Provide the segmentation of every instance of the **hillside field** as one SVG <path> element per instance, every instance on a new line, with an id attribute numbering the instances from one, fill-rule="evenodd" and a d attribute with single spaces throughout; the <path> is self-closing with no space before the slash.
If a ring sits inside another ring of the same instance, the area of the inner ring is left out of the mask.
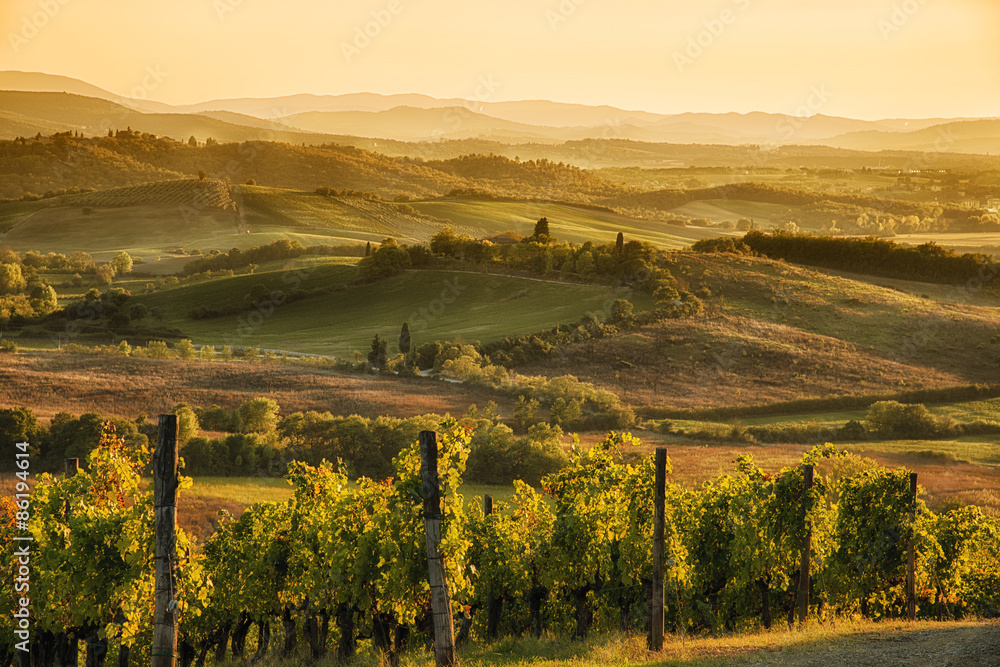
<path id="1" fill-rule="evenodd" d="M 247 303 L 245 296 L 256 283 L 282 290 L 284 277 L 297 275 L 291 266 L 284 270 L 178 286 L 135 298 L 139 303 L 164 309 L 164 322 L 180 329 L 197 344 L 240 345 L 347 357 L 354 351 L 366 351 L 375 332 L 391 340 L 391 351 L 403 322 L 409 322 L 414 344 L 436 340 L 491 341 L 511 335 L 520 335 L 576 321 L 588 313 L 604 310 L 619 296 L 610 287 L 567 283 L 528 278 L 437 270 L 414 271 L 372 284 L 354 286 L 279 306 L 272 315 L 251 317 L 252 307 L 242 314 L 197 320 L 189 318 L 190 311 L 207 305 Z M 319 286 L 333 288 L 354 278 L 354 267 L 333 263 L 304 268 L 303 289 Z M 652 307 L 652 300 L 644 294 L 630 295 L 637 310 Z"/>
<path id="2" fill-rule="evenodd" d="M 669 320 L 630 331 L 609 340 L 589 341 L 570 346 L 562 355 L 517 369 L 521 372 L 551 376 L 570 373 L 615 392 L 630 404 L 679 408 L 770 403 L 805 398 L 887 392 L 995 381 L 1000 353 L 995 337 L 1000 324 L 997 308 L 955 304 L 768 259 L 684 252 L 673 255 L 672 273 L 692 290 L 705 290 L 705 313 L 694 320 Z"/>
<path id="3" fill-rule="evenodd" d="M 459 231 L 463 227 L 476 227 L 490 236 L 511 230 L 525 236 L 531 235 L 536 221 L 542 217 L 549 219 L 551 234 L 560 240 L 581 243 L 589 241 L 606 243 L 614 240 L 618 232 L 622 232 L 627 238 L 651 243 L 662 248 L 684 248 L 703 238 L 713 238 L 725 234 L 717 229 L 671 225 L 659 221 L 644 220 L 597 209 L 554 203 L 489 201 L 458 199 L 442 199 L 438 200 L 411 202 L 412 207 L 423 213 L 447 221 Z"/>

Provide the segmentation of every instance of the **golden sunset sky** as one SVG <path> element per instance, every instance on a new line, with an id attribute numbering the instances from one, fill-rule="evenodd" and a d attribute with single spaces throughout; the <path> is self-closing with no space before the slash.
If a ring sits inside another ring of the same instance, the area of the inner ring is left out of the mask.
<path id="1" fill-rule="evenodd" d="M 1000 116 L 1000 0 L 280 0 L 1 0 L 0 68 L 72 76 L 125 96 L 149 79 L 148 70 L 161 73 L 145 91 L 149 98 L 177 105 L 231 97 L 266 97 L 297 93 L 404 92 L 490 101 L 545 99 L 672 113 L 688 111 L 799 113 L 806 104 L 811 112 L 860 118 Z"/>

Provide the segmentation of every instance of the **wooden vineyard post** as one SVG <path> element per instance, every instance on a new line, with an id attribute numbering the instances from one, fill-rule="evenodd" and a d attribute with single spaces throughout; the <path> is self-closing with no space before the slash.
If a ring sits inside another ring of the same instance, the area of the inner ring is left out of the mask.
<path id="1" fill-rule="evenodd" d="M 915 577 L 915 551 L 914 540 L 912 531 L 915 520 L 915 512 L 917 489 L 917 473 L 910 473 L 909 506 L 909 520 L 911 532 L 908 542 L 907 561 L 906 595 L 907 599 L 907 618 L 912 621 L 915 620 L 916 606 Z"/>
<path id="2" fill-rule="evenodd" d="M 488 639 L 496 639 L 498 632 L 496 601 L 491 587 L 487 592 L 486 600 L 487 620 L 487 628 L 486 635 Z M 493 496 L 489 494 L 485 494 L 483 500 L 483 507 L 484 517 L 490 517 L 493 513 Z"/>
<path id="3" fill-rule="evenodd" d="M 159 422 L 158 442 L 153 457 L 155 542 L 155 596 L 152 656 L 151 667 L 177 667 L 177 629 L 174 562 L 176 551 L 176 493 L 178 482 L 177 419 L 176 415 L 160 415 Z"/>
<path id="4" fill-rule="evenodd" d="M 804 624 L 808 614 L 809 602 L 810 576 L 811 546 L 811 530 L 806 526 L 800 566 L 798 600 L 798 622 L 800 627 Z M 803 492 L 804 497 L 809 493 L 813 485 L 814 465 L 808 465 L 804 467 Z M 807 523 L 807 516 L 802 519 Z"/>
<path id="5" fill-rule="evenodd" d="M 666 449 L 661 447 L 655 449 L 654 508 L 654 524 L 652 554 L 652 568 L 651 607 L 650 614 L 651 622 L 648 646 L 650 651 L 661 651 L 663 647 L 664 631 L 664 567 L 665 501 Z"/>
<path id="6" fill-rule="evenodd" d="M 438 667 L 450 667 L 456 665 L 454 630 L 449 592 L 443 562 L 439 552 L 439 546 L 442 530 L 442 518 L 438 480 L 437 448 L 436 433 L 432 431 L 420 431 L 419 437 L 421 460 L 428 567 L 433 619 L 435 660 Z"/>
<path id="7" fill-rule="evenodd" d="M 68 633 L 66 638 L 68 644 L 66 656 L 67 660 L 66 667 L 77 667 L 79 660 L 79 640 L 72 633 Z M 64 458 L 65 478 L 69 479 L 75 476 L 79 469 L 79 458 Z M 71 501 L 67 499 L 65 505 L 65 514 L 68 521 L 71 510 Z"/>

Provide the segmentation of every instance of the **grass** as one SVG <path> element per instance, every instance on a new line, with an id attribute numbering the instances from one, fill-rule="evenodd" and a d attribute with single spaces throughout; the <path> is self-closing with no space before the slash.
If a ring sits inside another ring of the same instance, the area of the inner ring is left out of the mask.
<path id="1" fill-rule="evenodd" d="M 193 478 L 192 488 L 181 491 L 182 495 L 207 499 L 215 499 L 248 505 L 259 502 L 285 502 L 293 496 L 293 488 L 284 478 L 246 477 L 209 477 L 199 476 Z M 458 492 L 464 497 L 467 504 L 482 503 L 483 496 L 487 494 L 493 495 L 495 502 L 507 501 L 513 496 L 513 487 L 464 483 Z"/>
<path id="2" fill-rule="evenodd" d="M 148 260 L 141 270 L 157 273 L 177 272 L 190 257 L 169 256 L 168 251 L 175 248 L 228 251 L 233 247 L 244 249 L 282 239 L 296 240 L 305 245 L 375 243 L 390 235 L 408 243 L 427 240 L 444 225 L 433 220 L 405 213 L 391 203 L 350 198 L 327 198 L 313 193 L 254 186 L 242 186 L 242 219 L 231 211 L 201 205 L 196 197 L 197 181 L 168 181 L 40 202 L 0 202 L 0 243 L 19 251 L 33 250 L 69 254 L 80 249 L 103 261 L 121 249 Z M 93 211 L 85 216 L 84 204 Z"/>
<path id="3" fill-rule="evenodd" d="M 656 323 L 611 339 L 572 345 L 562 356 L 524 366 L 524 372 L 547 375 L 573 374 L 619 394 L 635 407 L 700 408 L 762 404 L 860 394 L 881 394 L 995 381 L 995 365 L 1000 362 L 1000 346 L 991 342 L 1000 326 L 1000 310 L 939 302 L 862 281 L 838 277 L 768 259 L 681 252 L 671 255 L 670 270 L 684 287 L 704 295 L 705 314 L 697 319 Z"/>
<path id="4" fill-rule="evenodd" d="M 996 621 L 916 622 L 855 620 L 835 618 L 807 624 L 803 630 L 791 630 L 786 627 L 726 634 L 687 637 L 666 633 L 662 652 L 654 654 L 647 649 L 645 636 L 597 632 L 581 642 L 545 635 L 538 639 L 531 637 L 505 638 L 492 642 L 473 641 L 456 651 L 459 662 L 469 667 L 508 667 L 531 665 L 542 667 L 671 666 L 697 667 L 756 664 L 769 665 L 902 664 L 917 655 L 921 657 L 919 664 L 987 664 L 998 629 Z M 400 667 L 428 667 L 435 662 L 428 648 L 414 648 L 400 656 Z M 386 662 L 370 648 L 370 641 L 362 641 L 359 653 L 351 664 L 361 667 L 382 667 Z M 269 653 L 260 664 L 269 667 L 290 667 L 301 664 L 304 656 L 281 661 Z M 332 655 L 314 664 L 322 666 L 336 664 Z M 248 651 L 255 638 L 251 633 Z"/>
<path id="5" fill-rule="evenodd" d="M 694 218 L 707 218 L 716 222 L 736 222 L 742 218 L 750 219 L 759 225 L 765 226 L 777 221 L 778 217 L 787 212 L 790 207 L 783 205 L 737 200 L 728 200 L 717 199 L 696 201 L 674 209 L 670 212 Z"/>
<path id="6" fill-rule="evenodd" d="M 317 288 L 329 288 L 344 284 L 356 278 L 357 270 L 352 266 L 335 260 L 313 262 L 294 260 L 279 263 L 270 270 L 260 268 L 252 274 L 242 273 L 231 277 L 215 278 L 202 281 L 186 282 L 148 294 L 136 295 L 135 300 L 149 308 L 158 307 L 163 310 L 165 323 L 182 328 L 192 310 L 202 307 L 214 308 L 225 307 L 246 303 L 251 290 L 258 284 L 266 287 L 268 291 L 279 290 L 287 293 L 297 289 L 309 290 Z"/>
<path id="7" fill-rule="evenodd" d="M 441 199 L 410 203 L 413 207 L 423 213 L 448 221 L 456 227 L 466 226 L 480 228 L 489 236 L 511 229 L 523 235 L 532 235 L 535 222 L 542 217 L 549 218 L 551 234 L 560 240 L 582 243 L 589 241 L 605 243 L 614 241 L 618 232 L 622 232 L 628 240 L 647 241 L 663 248 L 685 248 L 701 238 L 721 236 L 723 232 L 714 229 L 676 226 L 654 221 L 637 219 L 615 213 L 562 204 L 526 202 L 514 202 Z"/>
<path id="8" fill-rule="evenodd" d="M 292 487 L 282 478 L 242 477 L 194 477 L 192 488 L 181 491 L 181 495 L 197 498 L 223 500 L 247 506 L 260 502 L 286 502 L 292 495 Z"/>
<path id="9" fill-rule="evenodd" d="M 327 197 L 313 193 L 258 186 L 243 186 L 243 199 L 246 210 L 246 223 L 252 229 L 258 225 L 283 227 L 335 234 L 346 239 L 377 242 L 386 237 L 393 237 L 404 243 L 425 242 L 443 226 L 439 222 L 406 213 L 392 203 L 368 200 L 356 197 Z M 455 231 L 474 234 L 479 230 L 474 227 L 461 226 Z"/>
<path id="10" fill-rule="evenodd" d="M 436 340 L 488 341 L 537 331 L 578 320 L 589 312 L 603 311 L 616 296 L 610 287 L 547 282 L 526 278 L 435 270 L 410 272 L 372 284 L 356 286 L 280 306 L 269 316 L 253 312 L 193 321 L 187 315 L 197 307 L 247 303 L 245 296 L 256 283 L 267 285 L 269 289 L 281 289 L 288 273 L 283 271 L 213 280 L 140 296 L 135 299 L 151 308 L 159 305 L 165 312 L 164 323 L 179 328 L 197 344 L 238 344 L 262 348 L 345 356 L 356 350 L 365 352 L 376 331 L 394 342 L 402 323 L 408 321 L 415 344 Z M 301 284 L 302 289 L 318 286 L 333 287 L 355 277 L 354 268 L 333 263 L 315 266 Z M 637 311 L 653 306 L 650 297 L 636 293 L 631 298 Z"/>
<path id="11" fill-rule="evenodd" d="M 851 451 L 866 455 L 877 454 L 903 454 L 918 458 L 923 458 L 933 463 L 954 463 L 967 462 L 985 466 L 1000 468 L 1000 447 L 995 436 L 991 438 L 985 438 L 981 436 L 970 436 L 949 440 L 887 440 L 855 443 L 843 446 Z"/>

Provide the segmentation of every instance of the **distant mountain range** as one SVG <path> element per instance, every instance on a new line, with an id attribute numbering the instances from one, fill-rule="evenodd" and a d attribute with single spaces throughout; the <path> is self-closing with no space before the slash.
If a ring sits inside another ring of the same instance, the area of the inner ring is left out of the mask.
<path id="1" fill-rule="evenodd" d="M 673 115 L 548 101 L 484 102 L 456 99 L 439 99 L 419 94 L 382 95 L 368 92 L 342 95 L 304 94 L 271 98 L 224 99 L 180 106 L 122 97 L 74 78 L 38 73 L 1 71 L 0 91 L 0 138 L 70 130 L 96 134 L 126 127 L 183 140 L 193 136 L 203 142 L 208 136 L 220 141 L 269 140 L 311 144 L 340 141 L 350 137 L 416 142 L 450 139 L 481 139 L 509 143 L 557 143 L 590 139 L 616 139 L 658 143 L 742 145 L 819 145 L 863 151 L 897 150 L 960 153 L 1000 153 L 1000 119 L 889 119 L 870 121 L 821 115 L 805 117 L 767 113 L 686 113 Z"/>

